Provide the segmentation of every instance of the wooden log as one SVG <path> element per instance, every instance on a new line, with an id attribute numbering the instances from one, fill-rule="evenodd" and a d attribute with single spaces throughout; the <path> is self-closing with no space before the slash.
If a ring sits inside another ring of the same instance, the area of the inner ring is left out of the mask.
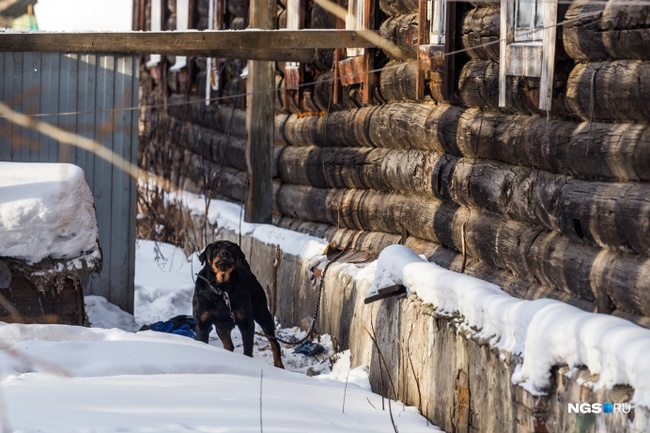
<path id="1" fill-rule="evenodd" d="M 530 168 L 480 160 L 461 159 L 454 167 L 450 188 L 451 196 L 456 203 L 501 214 L 519 221 L 541 226 L 548 230 L 554 230 L 577 242 L 585 241 L 602 247 L 650 255 L 650 183 L 617 183 L 589 182 Z"/>
<path id="2" fill-rule="evenodd" d="M 598 303 L 599 311 L 608 312 L 612 307 L 635 314 L 650 315 L 650 259 L 644 256 L 620 253 L 575 243 L 556 233 L 537 229 L 528 225 L 496 217 L 492 214 L 451 205 L 435 199 L 423 200 L 419 197 L 408 197 L 396 194 L 386 194 L 365 190 L 330 190 L 284 185 L 279 188 L 276 199 L 277 207 L 282 214 L 308 221 L 322 222 L 358 230 L 378 231 L 419 237 L 458 251 L 462 243 L 461 232 L 465 234 L 468 255 L 519 275 L 531 275 L 539 282 L 561 292 L 572 292 L 579 298 Z"/>
<path id="3" fill-rule="evenodd" d="M 499 107 L 498 103 L 499 81 L 498 83 L 499 64 L 491 60 L 485 60 L 473 59 L 464 65 L 461 71 L 459 79 L 459 94 L 464 104 L 470 107 L 478 107 L 512 113 L 536 114 L 547 115 L 538 108 L 539 94 L 539 78 L 514 76 L 508 76 L 506 81 L 507 89 L 508 106 L 504 108 Z M 569 63 L 564 62 L 556 65 L 551 113 L 552 117 L 571 118 L 576 117 L 568 106 L 563 90 L 567 79 Z"/>
<path id="4" fill-rule="evenodd" d="M 379 31 L 381 37 L 391 42 L 400 48 L 401 55 L 399 60 L 412 59 L 416 59 L 417 55 L 418 35 L 418 13 L 390 17 L 381 24 Z M 391 52 L 385 53 L 392 59 Z"/>
<path id="5" fill-rule="evenodd" d="M 298 146 L 351 147 L 362 147 L 360 146 L 443 151 L 453 154 L 461 155 L 456 143 L 456 132 L 460 116 L 463 112 L 462 108 L 444 105 L 433 105 L 417 103 L 402 102 L 353 110 L 336 111 L 323 116 L 306 116 L 294 115 L 282 118 L 276 125 L 278 138 L 282 143 Z"/>
<path id="6" fill-rule="evenodd" d="M 407 14 L 414 14 L 418 12 L 418 0 L 380 0 L 379 5 L 380 9 L 386 14 L 392 16 L 402 15 Z"/>
<path id="7" fill-rule="evenodd" d="M 470 57 L 474 59 L 480 59 L 498 61 L 499 57 L 500 23 L 500 8 L 480 7 L 468 11 L 463 18 L 462 31 L 462 40 L 463 46 Z"/>
<path id="8" fill-rule="evenodd" d="M 388 101 L 411 100 L 418 100 L 416 85 L 418 71 L 417 62 L 389 62 L 382 70 L 380 74 L 380 90 L 382 97 Z"/>
<path id="9" fill-rule="evenodd" d="M 587 311 L 597 311 L 596 303 L 579 297 L 575 293 L 557 290 L 541 283 L 532 276 L 528 275 L 519 276 L 481 260 L 471 257 L 464 258 L 462 254 L 444 247 L 437 243 L 410 236 L 405 239 L 400 236 L 394 234 L 338 228 L 330 224 L 307 222 L 298 220 L 284 216 L 277 216 L 273 219 L 275 225 L 295 231 L 306 233 L 319 238 L 324 238 L 336 245 L 348 245 L 355 250 L 366 251 L 372 254 L 377 254 L 387 246 L 395 244 L 404 244 L 419 254 L 423 254 L 428 260 L 453 271 L 464 273 L 487 281 L 499 286 L 507 293 L 518 298 L 531 300 L 543 298 L 550 298 L 565 302 Z M 633 322 L 650 329 L 650 317 L 637 314 L 633 314 L 623 310 L 615 309 L 610 314 Z"/>
<path id="10" fill-rule="evenodd" d="M 505 114 L 469 109 L 459 118 L 457 135 L 459 148 L 464 156 L 496 160 L 511 164 L 533 167 L 553 172 L 567 174 L 587 180 L 638 181 L 650 181 L 650 126 L 638 124 L 618 124 L 569 122 L 557 120 L 548 120 L 544 117 Z"/>
<path id="11" fill-rule="evenodd" d="M 454 202 L 472 208 L 485 210 L 529 224 L 558 232 L 577 242 L 587 242 L 597 246 L 650 255 L 650 185 L 643 183 L 616 183 L 590 182 L 527 167 L 510 165 L 491 161 L 458 158 L 447 154 L 423 151 L 361 148 L 288 147 L 283 150 L 279 163 L 279 176 L 283 183 L 323 188 L 344 188 L 373 189 L 377 191 L 424 195 Z"/>
<path id="12" fill-rule="evenodd" d="M 196 97 L 187 97 L 183 95 L 174 94 L 169 97 L 169 101 L 166 107 L 170 116 L 175 118 L 182 122 L 190 122 L 207 128 L 214 129 L 232 136 L 246 138 L 246 133 L 245 122 L 246 116 L 245 111 L 237 108 L 233 109 L 232 105 L 221 105 L 213 104 L 206 107 L 204 99 Z"/>
<path id="13" fill-rule="evenodd" d="M 449 188 L 450 174 L 458 158 L 447 154 L 415 150 L 376 149 L 370 148 L 328 148 L 287 146 L 281 153 L 279 161 L 279 177 L 283 183 L 310 186 L 318 188 L 364 188 L 387 192 L 415 193 L 445 199 L 450 198 Z"/>
<path id="14" fill-rule="evenodd" d="M 602 61 L 615 59 L 650 60 L 650 52 L 646 43 L 650 38 L 650 10 L 643 3 L 618 1 L 610 1 L 606 2 L 581 0 L 571 3 L 564 17 L 563 36 L 564 47 L 567 53 L 578 62 Z"/>
<path id="15" fill-rule="evenodd" d="M 648 102 L 650 98 L 650 61 L 617 60 L 618 61 L 577 64 L 569 76 L 566 89 L 567 101 L 574 113 L 584 120 L 595 121 L 630 121 L 647 122 L 650 117 L 650 106 Z"/>

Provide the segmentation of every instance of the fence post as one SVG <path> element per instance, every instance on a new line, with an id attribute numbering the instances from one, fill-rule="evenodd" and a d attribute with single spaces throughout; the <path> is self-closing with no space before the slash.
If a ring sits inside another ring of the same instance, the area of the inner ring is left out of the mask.
<path id="1" fill-rule="evenodd" d="M 275 64 L 271 61 L 249 61 L 248 66 L 246 122 L 247 134 L 246 155 L 249 184 L 248 195 L 245 208 L 245 221 L 259 223 L 271 223 L 273 198 L 272 167 L 274 136 L 275 70 Z M 249 27 L 267 30 L 274 29 L 276 5 L 276 0 L 254 0 L 250 2 L 249 17 Z"/>

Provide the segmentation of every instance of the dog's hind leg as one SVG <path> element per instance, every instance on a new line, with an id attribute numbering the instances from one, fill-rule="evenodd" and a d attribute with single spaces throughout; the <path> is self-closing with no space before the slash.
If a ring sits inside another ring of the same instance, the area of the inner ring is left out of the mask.
<path id="1" fill-rule="evenodd" d="M 272 317 L 269 312 L 268 316 L 264 315 L 262 322 L 258 322 L 264 333 L 267 337 L 273 354 L 274 366 L 280 368 L 284 368 L 284 366 L 281 357 L 282 352 L 280 346 L 278 342 L 275 338 L 274 322 Z"/>

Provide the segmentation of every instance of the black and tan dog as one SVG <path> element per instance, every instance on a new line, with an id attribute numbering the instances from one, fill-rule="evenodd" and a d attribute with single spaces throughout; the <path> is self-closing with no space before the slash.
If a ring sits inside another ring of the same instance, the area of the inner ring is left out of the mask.
<path id="1" fill-rule="evenodd" d="M 197 277 L 193 299 L 193 314 L 197 324 L 197 338 L 207 344 L 213 324 L 225 349 L 234 351 L 231 333 L 236 324 L 242 335 L 244 355 L 252 357 L 255 327 L 254 322 L 258 323 L 269 339 L 275 367 L 284 368 L 281 358 L 281 349 L 275 337 L 274 320 L 268 308 L 266 294 L 247 262 L 244 254 L 236 243 L 223 240 L 209 244 L 199 256 L 200 262 L 204 265 Z"/>

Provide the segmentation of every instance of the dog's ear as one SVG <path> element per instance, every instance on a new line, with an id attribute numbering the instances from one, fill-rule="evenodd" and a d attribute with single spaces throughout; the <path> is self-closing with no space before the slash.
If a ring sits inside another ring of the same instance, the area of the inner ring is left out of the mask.
<path id="1" fill-rule="evenodd" d="M 213 246 L 213 244 L 209 244 L 198 257 L 200 261 L 201 265 L 203 265 L 206 261 L 208 252 Z"/>
<path id="2" fill-rule="evenodd" d="M 246 259 L 246 257 L 244 253 L 240 247 L 238 247 L 237 260 L 237 265 L 243 267 L 250 268 L 250 266 Z"/>

